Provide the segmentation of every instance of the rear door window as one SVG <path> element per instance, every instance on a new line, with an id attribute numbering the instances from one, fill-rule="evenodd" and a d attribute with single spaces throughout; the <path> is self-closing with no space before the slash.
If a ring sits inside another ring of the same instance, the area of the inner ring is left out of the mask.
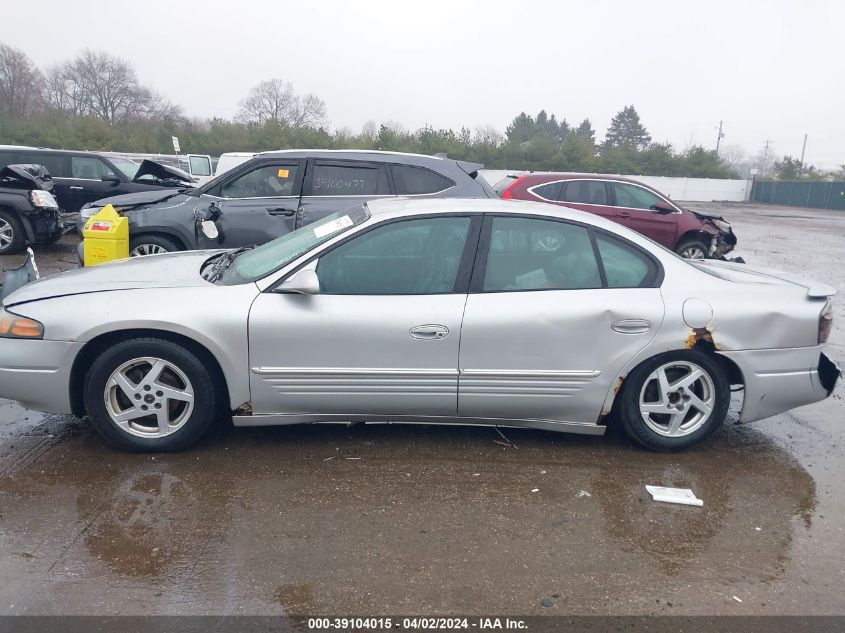
<path id="1" fill-rule="evenodd" d="M 548 201 L 557 201 L 563 184 L 562 182 L 555 182 L 536 186 L 531 188 L 532 193 L 539 197 Z"/>
<path id="2" fill-rule="evenodd" d="M 36 164 L 44 166 L 48 171 L 52 177 L 66 177 L 65 161 L 65 157 L 60 154 L 42 153 L 24 153 L 19 154 L 16 162 L 27 164 Z"/>
<path id="3" fill-rule="evenodd" d="M 574 180 L 567 182 L 560 196 L 560 201 L 582 204 L 609 205 L 606 184 L 604 181 L 589 180 Z"/>
<path id="4" fill-rule="evenodd" d="M 582 226 L 551 220 L 520 217 L 493 217 L 492 228 L 483 284 L 483 292 L 602 288 L 602 281 L 588 229 Z"/>
<path id="5" fill-rule="evenodd" d="M 209 157 L 205 156 L 189 156 L 189 172 L 195 176 L 211 176 L 211 165 Z"/>
<path id="6" fill-rule="evenodd" d="M 392 164 L 390 168 L 393 176 L 396 195 L 417 195 L 438 193 L 452 187 L 456 184 L 450 179 L 436 172 L 425 168 L 407 165 Z"/>
<path id="7" fill-rule="evenodd" d="M 297 174 L 299 167 L 298 163 L 274 163 L 263 165 L 237 176 L 220 186 L 220 197 L 241 199 L 246 198 L 262 198 L 285 197 L 296 195 Z"/>
<path id="8" fill-rule="evenodd" d="M 310 179 L 310 196 L 331 196 L 390 195 L 390 190 L 386 171 L 376 163 L 366 163 L 351 161 L 315 161 Z"/>
<path id="9" fill-rule="evenodd" d="M 657 272 L 657 267 L 651 259 L 634 247 L 619 240 L 611 238 L 601 234 L 596 234 L 596 243 L 602 260 L 608 288 L 633 288 L 649 286 L 655 279 Z"/>

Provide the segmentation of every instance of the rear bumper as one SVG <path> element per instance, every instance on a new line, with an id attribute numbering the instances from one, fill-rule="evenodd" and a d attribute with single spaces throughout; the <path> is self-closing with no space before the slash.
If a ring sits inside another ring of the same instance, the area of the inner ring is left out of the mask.
<path id="1" fill-rule="evenodd" d="M 0 397 L 18 401 L 26 408 L 55 413 L 71 413 L 69 382 L 73 360 L 81 347 L 80 343 L 60 341 L 0 339 Z"/>
<path id="2" fill-rule="evenodd" d="M 815 347 L 725 352 L 719 353 L 734 361 L 742 372 L 744 381 L 744 399 L 740 422 L 749 422 L 769 417 L 797 407 L 820 401 L 829 396 L 835 388 L 841 376 L 841 371 L 822 351 L 821 345 Z"/>

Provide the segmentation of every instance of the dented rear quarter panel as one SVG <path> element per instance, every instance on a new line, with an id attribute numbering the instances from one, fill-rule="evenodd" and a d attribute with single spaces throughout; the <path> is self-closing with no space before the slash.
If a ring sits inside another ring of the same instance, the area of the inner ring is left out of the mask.
<path id="1" fill-rule="evenodd" d="M 805 371 L 807 384 L 811 382 L 821 348 L 818 344 L 818 322 L 827 298 L 808 298 L 806 287 L 787 282 L 769 283 L 745 283 L 726 280 L 704 272 L 685 262 L 668 254 L 659 253 L 659 257 L 665 269 L 665 277 L 660 289 L 665 307 L 665 316 L 658 332 L 646 347 L 628 361 L 618 376 L 615 385 L 623 384 L 625 378 L 637 365 L 650 358 L 666 352 L 689 349 L 701 341 L 737 364 L 746 383 L 753 382 L 755 373 L 765 368 L 766 358 L 777 362 L 771 365 L 772 372 Z M 688 323 L 684 316 L 684 303 L 691 299 L 701 300 L 712 308 L 712 317 L 708 323 Z M 601 414 L 610 412 L 617 390 L 608 391 Z M 743 413 L 743 421 L 765 417 L 748 410 Z M 767 354 L 766 350 L 797 350 L 793 352 Z M 803 382 L 802 377 L 793 377 L 792 381 Z"/>

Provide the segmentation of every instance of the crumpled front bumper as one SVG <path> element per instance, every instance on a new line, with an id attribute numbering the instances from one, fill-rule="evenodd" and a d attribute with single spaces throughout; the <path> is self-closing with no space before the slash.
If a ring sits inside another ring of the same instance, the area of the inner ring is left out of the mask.
<path id="1" fill-rule="evenodd" d="M 728 233 L 721 231 L 716 235 L 714 235 L 711 241 L 710 256 L 715 259 L 721 259 L 728 253 L 732 251 L 737 243 L 736 236 L 731 229 Z"/>

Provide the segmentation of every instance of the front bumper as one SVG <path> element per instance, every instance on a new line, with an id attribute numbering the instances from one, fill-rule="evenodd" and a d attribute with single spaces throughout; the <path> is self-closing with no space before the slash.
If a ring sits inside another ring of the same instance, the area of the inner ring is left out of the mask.
<path id="1" fill-rule="evenodd" d="M 58 209 L 50 209 L 38 208 L 31 212 L 25 214 L 21 214 L 21 218 L 26 222 L 25 229 L 28 240 L 32 243 L 39 243 L 48 242 L 61 236 L 62 232 L 62 225 Z"/>
<path id="2" fill-rule="evenodd" d="M 737 238 L 731 229 L 728 233 L 720 231 L 720 232 L 712 237 L 710 251 L 711 249 L 710 258 L 720 259 L 733 250 L 737 242 Z"/>
<path id="3" fill-rule="evenodd" d="M 841 370 L 822 350 L 822 346 L 815 347 L 724 352 L 719 353 L 735 362 L 742 372 L 744 383 L 744 399 L 740 422 L 749 422 L 769 417 L 797 407 L 817 402 L 826 398 L 832 393 L 841 377 Z"/>
<path id="4" fill-rule="evenodd" d="M 81 343 L 62 341 L 9 339 L 1 338 L 0 343 L 0 397 L 18 401 L 26 408 L 54 413 L 71 413 L 69 386 L 71 368 L 76 355 L 81 348 Z"/>

